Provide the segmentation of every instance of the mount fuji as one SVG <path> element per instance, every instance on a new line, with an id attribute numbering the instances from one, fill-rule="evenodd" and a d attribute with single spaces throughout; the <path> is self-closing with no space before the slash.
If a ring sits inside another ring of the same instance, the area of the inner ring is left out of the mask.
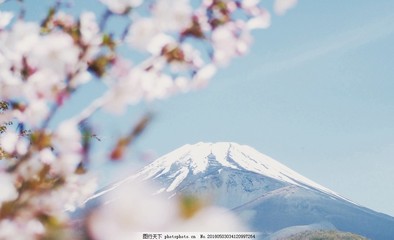
<path id="1" fill-rule="evenodd" d="M 136 181 L 153 180 L 160 186 L 156 193 L 166 192 L 173 195 L 182 194 L 191 194 L 210 199 L 214 204 L 225 207 L 236 213 L 249 224 L 253 231 L 260 232 L 267 239 L 277 239 L 273 236 L 281 236 L 285 233 L 293 233 L 300 230 L 335 230 L 354 233 L 371 239 L 384 240 L 394 239 L 394 218 L 390 216 L 365 208 L 314 182 L 294 171 L 282 164 L 248 146 L 225 142 L 219 143 L 199 143 L 192 145 L 185 145 L 176 150 L 161 157 L 141 170 L 136 174 L 114 184 L 97 193 L 94 198 L 99 198 L 114 189 L 130 181 Z"/>

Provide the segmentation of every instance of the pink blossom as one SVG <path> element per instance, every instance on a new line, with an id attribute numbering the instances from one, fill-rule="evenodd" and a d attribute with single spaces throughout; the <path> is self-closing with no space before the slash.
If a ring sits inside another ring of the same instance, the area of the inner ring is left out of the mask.
<path id="1" fill-rule="evenodd" d="M 256 8 L 260 2 L 260 0 L 244 0 L 241 2 L 242 8 L 243 8 L 248 10 Z"/>
<path id="2" fill-rule="evenodd" d="M 152 14 L 156 24 L 158 25 L 160 30 L 165 31 L 180 31 L 190 26 L 191 22 L 192 9 L 190 5 L 189 0 L 179 0 L 175 1 L 171 0 L 158 0 L 154 6 L 152 10 Z"/>
<path id="3" fill-rule="evenodd" d="M 247 21 L 247 25 L 248 29 L 257 29 L 261 28 L 264 29 L 268 28 L 271 24 L 271 17 L 269 12 L 262 10 L 258 15 L 253 17 L 249 20 Z"/>
<path id="4" fill-rule="evenodd" d="M 284 15 L 288 10 L 292 8 L 296 5 L 298 0 L 275 0 L 274 5 L 274 10 L 276 14 L 280 15 Z"/>
<path id="5" fill-rule="evenodd" d="M 15 188 L 12 176 L 9 175 L 9 174 L 2 172 L 0 172 L 0 184 L 1 188 L 0 195 L 0 207 L 5 202 L 14 200 L 18 197 L 18 193 L 16 188 Z"/>
<path id="6" fill-rule="evenodd" d="M 36 239 L 44 234 L 45 230 L 45 228 L 41 222 L 35 219 L 21 220 L 23 219 L 15 219 L 11 220 L 9 219 L 5 219 L 1 221 L 0 222 L 0 239 L 15 239 L 19 240 Z"/>
<path id="7" fill-rule="evenodd" d="M 67 212 L 73 212 L 78 208 L 83 206 L 87 198 L 89 198 L 97 189 L 97 183 L 96 179 L 91 176 L 87 175 L 88 176 L 69 175 L 65 180 L 65 182 L 62 186 L 38 197 L 31 202 L 35 208 L 48 214 L 52 214 L 66 217 Z"/>
<path id="8" fill-rule="evenodd" d="M 198 212 L 191 218 L 174 225 L 172 231 L 189 232 L 243 232 L 248 231 L 243 222 L 233 213 L 226 209 L 212 206 L 209 206 L 202 209 Z"/>
<path id="9" fill-rule="evenodd" d="M 5 38 L 4 46 L 8 48 L 9 51 L 4 51 L 11 60 L 21 60 L 21 55 L 25 55 L 30 52 L 39 40 L 39 25 L 35 23 L 31 22 L 26 22 L 18 20 L 13 26 L 10 32 L 9 31 Z"/>
<path id="10" fill-rule="evenodd" d="M 64 86 L 62 75 L 50 68 L 43 68 L 45 69 L 40 69 L 35 72 L 29 77 L 27 82 L 23 86 L 22 90 L 26 98 L 33 101 L 37 99 L 55 100 L 58 91 L 65 87 Z"/>
<path id="11" fill-rule="evenodd" d="M 0 11 L 0 30 L 6 27 L 11 21 L 14 15 L 12 12 Z"/>
<path id="12" fill-rule="evenodd" d="M 108 7 L 108 9 L 114 13 L 119 14 L 123 14 L 127 12 L 130 8 L 134 8 L 137 7 L 143 3 L 143 0 L 99 0 Z"/>
<path id="13" fill-rule="evenodd" d="M 53 22 L 61 23 L 64 26 L 68 28 L 70 28 L 75 24 L 75 20 L 73 16 L 64 12 L 60 11 L 54 17 Z M 54 23 L 49 23 L 50 25 L 50 27 L 54 27 L 53 24 Z"/>
<path id="14" fill-rule="evenodd" d="M 29 56 L 28 60 L 30 65 L 37 68 L 42 69 L 50 69 L 54 72 L 61 75 L 66 76 L 66 74 L 74 72 L 78 62 L 80 51 L 78 47 L 74 43 L 73 39 L 68 34 L 60 32 L 54 32 L 54 33 L 41 37 L 40 41 L 34 48 Z"/>
<path id="15" fill-rule="evenodd" d="M 159 30 L 157 27 L 156 23 L 153 19 L 147 18 L 138 19 L 135 23 L 130 26 L 129 33 L 127 40 L 132 46 L 140 50 L 146 51 L 150 43 L 154 37 L 158 34 L 159 34 Z"/>
<path id="16" fill-rule="evenodd" d="M 217 69 L 216 68 L 213 64 L 209 64 L 200 69 L 196 74 L 193 79 L 193 83 L 192 83 L 194 88 L 199 89 L 205 87 L 216 72 Z"/>
<path id="17" fill-rule="evenodd" d="M 16 133 L 11 131 L 7 131 L 0 139 L 0 145 L 3 151 L 10 153 L 13 153 L 15 150 L 19 139 L 19 135 Z"/>
<path id="18" fill-rule="evenodd" d="M 57 160 L 54 164 L 51 165 L 51 170 L 55 173 L 61 174 L 66 176 L 74 172 L 77 166 L 80 162 L 82 157 L 81 154 L 82 148 L 80 140 L 81 140 L 81 135 L 77 125 L 74 121 L 66 121 L 61 123 L 53 135 L 53 141 L 54 147 L 58 153 Z"/>
<path id="19" fill-rule="evenodd" d="M 83 42 L 88 45 L 94 45 L 98 47 L 98 45 L 102 42 L 102 38 L 101 36 L 99 27 L 96 20 L 96 15 L 92 12 L 85 12 L 81 14 L 80 21 L 80 29 Z"/>
<path id="20" fill-rule="evenodd" d="M 175 44 L 175 42 L 174 38 L 167 34 L 159 33 L 161 34 L 156 34 L 148 43 L 147 47 L 146 48 L 148 52 L 155 56 L 159 56 L 162 53 L 163 47 L 167 45 L 171 45 Z"/>
<path id="21" fill-rule="evenodd" d="M 89 230 L 94 239 L 99 240 L 112 238 L 121 240 L 125 239 L 137 239 L 137 232 L 156 231 L 165 231 L 177 219 L 178 213 L 176 202 L 166 199 L 163 195 L 157 196 L 151 195 L 154 191 L 150 185 L 146 184 L 128 184 L 127 189 L 118 189 L 112 192 L 105 200 L 106 204 L 101 206 L 100 209 L 93 214 L 89 223 Z"/>
<path id="22" fill-rule="evenodd" d="M 38 127 L 48 116 L 50 111 L 46 101 L 41 99 L 39 100 L 31 101 L 31 102 L 27 107 L 21 116 L 20 121 L 28 124 L 33 127 Z"/>
<path id="23" fill-rule="evenodd" d="M 235 31 L 236 30 L 234 24 L 229 23 L 219 27 L 213 31 L 212 36 L 212 41 L 214 49 L 214 56 L 213 58 L 214 62 L 220 65 L 225 65 L 237 54 L 236 49 L 238 39 L 237 39 Z"/>

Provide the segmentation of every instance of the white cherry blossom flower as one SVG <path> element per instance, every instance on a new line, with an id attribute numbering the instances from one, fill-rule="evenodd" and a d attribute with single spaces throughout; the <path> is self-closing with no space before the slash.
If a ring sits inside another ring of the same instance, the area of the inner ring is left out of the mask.
<path id="1" fill-rule="evenodd" d="M 63 80 L 61 75 L 50 68 L 43 68 L 45 69 L 40 69 L 35 72 L 31 75 L 23 86 L 22 90 L 25 97 L 29 100 L 34 101 L 39 98 L 42 98 L 50 100 L 55 100 L 57 93 L 60 89 L 64 88 Z"/>
<path id="2" fill-rule="evenodd" d="M 12 12 L 2 11 L 0 11 L 0 30 L 5 28 L 11 21 L 14 15 Z"/>
<path id="3" fill-rule="evenodd" d="M 175 77 L 174 83 L 175 87 L 179 90 L 177 91 L 184 92 L 188 92 L 190 89 L 190 85 L 189 81 L 186 77 L 180 76 L 176 78 Z"/>
<path id="4" fill-rule="evenodd" d="M 22 85 L 23 87 L 23 82 L 21 76 L 18 74 L 13 73 L 10 69 L 12 68 L 12 65 L 10 61 L 2 60 L 1 49 L 0 51 L 0 85 L 1 97 L 5 99 L 21 97 L 23 95 L 23 91 L 21 91 Z M 1 48 L 1 43 L 0 45 L 0 50 Z"/>
<path id="5" fill-rule="evenodd" d="M 284 15 L 288 10 L 292 8 L 297 4 L 298 0 L 275 0 L 274 5 L 274 10 L 276 14 L 280 15 Z"/>
<path id="6" fill-rule="evenodd" d="M 134 47 L 140 50 L 145 51 L 146 51 L 149 44 L 154 37 L 160 32 L 154 20 L 150 18 L 142 18 L 136 21 L 130 26 L 129 33 L 127 37 L 127 41 Z"/>
<path id="7" fill-rule="evenodd" d="M 25 155 L 28 151 L 28 149 L 29 145 L 27 140 L 25 139 L 19 139 L 18 143 L 16 147 L 16 153 L 20 155 Z"/>
<path id="8" fill-rule="evenodd" d="M 39 126 L 48 116 L 50 111 L 46 101 L 42 99 L 37 99 L 39 100 L 31 101 L 30 103 L 27 107 L 23 113 L 21 120 L 20 118 L 21 121 L 29 124 L 30 126 L 35 127 Z"/>
<path id="9" fill-rule="evenodd" d="M 253 17 L 249 20 L 247 22 L 247 26 L 250 30 L 262 28 L 263 29 L 270 27 L 271 23 L 271 17 L 269 12 L 262 10 L 258 15 Z"/>
<path id="10" fill-rule="evenodd" d="M 16 219 L 11 220 L 9 219 L 5 219 L 1 221 L 0 222 L 0 239 L 14 239 L 18 240 L 37 239 L 38 237 L 43 235 L 45 231 L 45 228 L 41 222 L 35 219 L 31 219 L 23 221 L 24 220 Z"/>
<path id="11" fill-rule="evenodd" d="M 56 159 L 56 157 L 52 150 L 49 148 L 45 148 L 39 152 L 39 155 L 40 161 L 44 163 L 45 164 L 50 165 L 54 163 Z"/>
<path id="12" fill-rule="evenodd" d="M 80 21 L 80 29 L 83 42 L 88 45 L 93 45 L 97 46 L 102 42 L 102 38 L 100 32 L 100 30 L 96 20 L 96 15 L 92 12 L 84 12 L 81 14 Z"/>
<path id="13" fill-rule="evenodd" d="M 75 172 L 76 169 L 79 164 L 82 160 L 82 157 L 80 153 L 63 153 L 58 156 L 55 163 L 51 165 L 51 172 L 65 176 L 69 175 Z"/>
<path id="14" fill-rule="evenodd" d="M 46 68 L 51 70 L 59 74 L 63 74 L 65 78 L 67 74 L 75 71 L 75 67 L 78 62 L 80 51 L 77 46 L 76 47 L 73 40 L 68 34 L 60 32 L 54 32 L 41 38 L 39 43 L 35 46 L 28 59 L 30 65 L 40 69 Z"/>
<path id="15" fill-rule="evenodd" d="M 135 8 L 139 6 L 143 3 L 143 0 L 99 0 L 108 7 L 108 9 L 114 13 L 119 14 L 123 14 L 127 12 L 130 8 Z"/>
<path id="16" fill-rule="evenodd" d="M 97 182 L 95 178 L 89 175 L 84 176 L 74 175 L 70 175 L 65 179 L 65 183 L 61 187 L 40 196 L 32 201 L 32 203 L 35 208 L 48 214 L 62 215 L 66 216 L 65 214 L 68 212 L 73 212 L 79 207 L 83 206 L 86 201 L 97 189 Z"/>
<path id="17" fill-rule="evenodd" d="M 26 22 L 19 20 L 14 24 L 13 23 L 12 29 L 4 35 L 3 34 L 2 43 L 0 46 L 1 51 L 5 56 L 10 63 L 18 70 L 22 69 L 22 57 L 27 56 L 30 51 L 35 47 L 37 43 L 40 39 L 39 32 L 39 24 L 31 22 Z"/>
<path id="18" fill-rule="evenodd" d="M 175 40 L 170 36 L 166 34 L 161 33 L 154 36 L 148 43 L 146 47 L 147 51 L 153 55 L 156 56 L 160 55 L 164 46 L 172 44 L 175 44 Z"/>
<path id="19" fill-rule="evenodd" d="M 81 134 L 79 130 L 77 125 L 72 121 L 63 121 L 56 130 L 53 137 L 54 142 L 56 150 L 60 152 L 60 153 L 77 152 L 81 150 L 80 140 L 81 138 Z"/>
<path id="20" fill-rule="evenodd" d="M 0 239 L 27 239 L 27 238 L 26 234 L 22 233 L 21 234 L 21 229 L 16 222 L 9 219 L 5 219 L 1 221 L 0 222 Z M 33 237 L 29 235 L 28 237 L 30 238 Z"/>
<path id="21" fill-rule="evenodd" d="M 256 8 L 260 2 L 260 0 L 243 0 L 241 3 L 242 8 L 249 10 L 252 9 Z"/>
<path id="22" fill-rule="evenodd" d="M 76 88 L 79 86 L 88 83 L 91 79 L 92 81 L 92 74 L 85 69 L 88 67 L 84 67 L 80 69 L 80 71 L 75 74 L 71 82 L 70 81 L 70 85 L 72 88 Z"/>
<path id="23" fill-rule="evenodd" d="M 183 55 L 183 60 L 181 61 L 176 61 L 169 63 L 171 64 L 170 66 L 173 72 L 180 72 L 189 70 L 189 68 L 194 69 L 198 69 L 204 66 L 204 61 L 202 57 L 201 58 L 201 53 L 198 49 L 194 48 L 191 44 L 187 43 L 182 43 L 181 45 L 177 46 L 182 51 Z"/>
<path id="24" fill-rule="evenodd" d="M 43 162 L 36 156 L 34 156 L 27 161 L 26 161 L 21 164 L 18 169 L 17 174 L 20 177 L 25 181 L 30 180 L 36 176 L 42 170 L 44 166 Z"/>
<path id="25" fill-rule="evenodd" d="M 243 222 L 233 213 L 226 209 L 218 207 L 210 206 L 202 209 L 198 212 L 191 218 L 178 223 L 174 225 L 174 229 L 170 231 L 191 232 L 244 232 L 248 231 Z"/>
<path id="26" fill-rule="evenodd" d="M 15 151 L 17 144 L 19 140 L 19 135 L 16 133 L 12 131 L 8 131 L 2 135 L 0 139 L 0 145 L 3 151 L 10 153 L 12 153 Z"/>
<path id="27" fill-rule="evenodd" d="M 208 32 L 212 30 L 212 26 L 210 25 L 208 16 L 206 14 L 206 9 L 205 9 L 201 7 L 194 11 L 194 14 L 200 27 L 203 32 Z"/>
<path id="28" fill-rule="evenodd" d="M 127 76 L 130 72 L 132 68 L 132 62 L 129 60 L 125 58 L 118 56 L 114 61 L 114 63 L 111 69 L 110 70 L 110 74 L 111 80 L 114 80 L 123 78 Z"/>
<path id="29" fill-rule="evenodd" d="M 173 85 L 173 81 L 171 77 L 169 75 L 161 73 L 162 74 L 158 74 L 152 78 L 147 75 L 146 74 L 146 78 L 142 79 L 141 80 L 141 85 L 143 90 L 145 94 L 145 99 L 149 101 L 166 98 L 167 97 L 173 92 L 171 92 Z"/>
<path id="30" fill-rule="evenodd" d="M 224 65 L 228 63 L 230 59 L 232 59 L 237 54 L 236 50 L 237 42 L 238 41 L 234 31 L 235 31 L 235 27 L 233 24 L 229 23 L 228 24 L 220 26 L 213 31 L 212 36 L 212 40 L 214 48 L 214 59 L 213 57 L 214 62 L 220 65 Z"/>
<path id="31" fill-rule="evenodd" d="M 18 196 L 18 193 L 13 181 L 13 177 L 8 174 L 3 172 L 0 172 L 0 184 L 1 188 L 0 195 L 0 208 L 4 202 L 15 200 Z"/>
<path id="32" fill-rule="evenodd" d="M 214 64 L 209 64 L 205 66 L 198 71 L 193 78 L 192 83 L 193 88 L 198 89 L 200 89 L 206 86 L 211 78 L 213 77 L 217 70 L 217 69 Z"/>
<path id="33" fill-rule="evenodd" d="M 117 189 L 107 196 L 105 200 L 106 204 L 101 206 L 99 210 L 93 213 L 89 223 L 89 229 L 94 239 L 99 240 L 112 238 L 121 240 L 132 239 L 137 239 L 137 232 L 162 231 L 167 229 L 177 218 L 179 211 L 175 201 L 168 200 L 162 195 L 153 196 L 154 189 L 149 184 L 128 184 L 127 188 Z"/>
<path id="34" fill-rule="evenodd" d="M 179 0 L 175 1 L 171 0 L 158 0 L 154 6 L 152 10 L 152 14 L 154 18 L 156 23 L 162 31 L 180 31 L 190 26 L 191 24 L 192 9 L 189 0 Z"/>
<path id="35" fill-rule="evenodd" d="M 151 71 L 147 71 L 140 67 L 136 67 L 128 69 L 124 69 L 124 66 L 119 66 L 118 70 L 113 73 L 116 76 L 120 77 L 118 81 L 114 82 L 111 88 L 107 93 L 107 101 L 104 107 L 107 110 L 114 113 L 123 113 L 127 105 L 133 105 L 143 100 L 149 101 L 166 98 L 174 92 L 175 86 L 173 80 L 169 75 L 155 70 L 154 66 Z M 120 62 L 118 63 L 122 65 L 124 63 Z"/>
<path id="36" fill-rule="evenodd" d="M 67 176 L 71 173 L 73 173 L 80 162 L 82 158 L 81 154 L 82 148 L 80 140 L 81 140 L 81 134 L 75 122 L 71 121 L 66 121 L 61 123 L 53 135 L 53 141 L 54 149 L 58 152 L 57 159 L 55 163 L 51 165 L 51 169 L 53 172 Z"/>
<path id="37" fill-rule="evenodd" d="M 106 110 L 110 112 L 119 114 L 123 113 L 128 104 L 136 104 L 141 100 L 143 96 L 143 92 L 141 88 L 140 82 L 139 80 L 138 71 L 129 71 L 127 75 L 123 78 L 120 78 L 118 82 L 114 83 L 110 90 L 107 93 L 106 98 L 107 100 L 103 107 Z"/>
<path id="38" fill-rule="evenodd" d="M 219 207 L 210 207 L 202 208 L 193 215 L 188 218 L 182 216 L 178 198 L 169 198 L 164 193 L 160 194 L 154 195 L 155 189 L 148 182 L 130 182 L 124 186 L 116 189 L 105 196 L 104 203 L 90 218 L 89 227 L 90 232 L 94 239 L 98 240 L 111 238 L 122 239 L 136 239 L 140 232 L 187 231 L 191 232 L 202 231 L 221 231 L 225 232 L 236 231 L 245 231 L 247 230 L 241 222 L 234 214 L 227 210 Z"/>
<path id="39" fill-rule="evenodd" d="M 54 22 L 59 22 L 66 27 L 67 27 L 71 28 L 75 23 L 75 21 L 74 16 L 73 16 L 62 11 L 59 11 L 54 17 Z"/>
<path id="40" fill-rule="evenodd" d="M 28 145 L 26 141 L 22 138 L 15 132 L 11 130 L 10 130 L 8 131 L 7 131 L 1 136 L 0 141 L 0 146 L 2 150 L 8 153 L 16 153 L 22 155 L 26 153 Z"/>

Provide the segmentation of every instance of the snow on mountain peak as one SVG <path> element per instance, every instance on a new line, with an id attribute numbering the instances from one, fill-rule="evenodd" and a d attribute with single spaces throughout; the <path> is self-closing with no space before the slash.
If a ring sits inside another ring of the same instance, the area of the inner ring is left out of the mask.
<path id="1" fill-rule="evenodd" d="M 206 143 L 200 142 L 193 145 L 187 144 L 161 157 L 146 167 L 132 178 L 148 179 L 155 178 L 166 175 L 173 179 L 166 191 L 171 192 L 185 179 L 190 175 L 202 174 L 210 168 L 229 168 L 253 172 L 259 174 L 281 181 L 307 188 L 311 188 L 319 190 L 334 196 L 342 198 L 334 192 L 316 183 L 301 175 L 275 160 L 259 152 L 253 148 L 248 146 L 230 142 Z"/>
<path id="2" fill-rule="evenodd" d="M 248 146 L 230 142 L 206 143 L 200 142 L 196 144 L 187 144 L 159 158 L 150 164 L 143 168 L 140 172 L 114 184 L 108 188 L 93 197 L 97 197 L 127 182 L 136 180 L 159 179 L 166 182 L 165 187 L 158 191 L 174 192 L 185 180 L 193 181 L 198 178 L 209 175 L 211 172 L 216 170 L 220 172 L 223 169 L 232 169 L 247 172 L 254 173 L 274 179 L 284 183 L 294 185 L 308 189 L 314 189 L 330 195 L 336 198 L 340 198 L 350 202 L 349 200 L 342 197 L 331 190 L 320 185 L 292 170 L 284 165 Z"/>

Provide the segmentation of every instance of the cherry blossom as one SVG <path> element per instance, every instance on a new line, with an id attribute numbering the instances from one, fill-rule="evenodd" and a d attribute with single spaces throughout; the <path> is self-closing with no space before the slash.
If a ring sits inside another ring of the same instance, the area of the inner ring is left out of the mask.
<path id="1" fill-rule="evenodd" d="M 191 23 L 192 8 L 188 0 L 180 0 L 176 1 L 168 0 L 158 0 L 152 9 L 152 13 L 154 21 L 158 24 L 158 28 L 162 31 L 180 31 L 190 26 L 192 22 Z"/>
<path id="2" fill-rule="evenodd" d="M 259 0 L 211 0 L 193 1 L 151 0 L 99 0 L 105 9 L 103 13 L 85 10 L 77 16 L 70 5 L 58 0 L 42 19 L 25 20 L 25 1 L 20 2 L 21 12 L 0 11 L 0 235 L 0 239 L 50 239 L 54 232 L 71 239 L 134 239 L 136 231 L 243 231 L 247 229 L 231 213 L 218 207 L 204 206 L 196 212 L 182 212 L 182 198 L 168 198 L 163 195 L 152 196 L 153 189 L 151 185 L 137 184 L 124 191 L 111 194 L 107 204 L 90 209 L 91 214 L 82 216 L 81 220 L 87 229 L 71 229 L 70 213 L 81 207 L 97 189 L 97 178 L 89 173 L 90 150 L 96 136 L 90 128 L 91 116 L 97 111 L 103 109 L 111 113 L 122 113 L 129 107 L 140 103 L 161 100 L 178 93 L 182 93 L 206 87 L 219 68 L 228 64 L 233 58 L 247 53 L 252 42 L 252 30 L 269 28 L 271 19 L 269 11 L 261 7 Z M 67 119 L 56 120 L 57 114 L 68 100 L 73 98 L 83 85 L 87 86 L 92 80 L 99 83 L 106 90 L 79 113 Z M 119 139 L 117 146 L 123 151 L 146 127 L 147 121 L 142 121 L 133 128 L 130 136 Z M 296 4 L 296 0 L 275 0 L 274 11 L 281 15 Z M 122 22 L 114 32 L 106 23 L 113 18 Z M 80 231 L 83 237 L 74 233 Z"/>
<path id="3" fill-rule="evenodd" d="M 211 64 L 209 64 L 200 69 L 196 74 L 193 79 L 193 86 L 196 88 L 200 88 L 205 87 L 208 83 L 209 81 L 216 72 L 216 70 L 217 70 L 215 66 Z"/>
<path id="4" fill-rule="evenodd" d="M 9 201 L 15 200 L 18 196 L 18 192 L 14 185 L 13 179 L 10 175 L 3 172 L 0 172 L 0 184 L 1 188 L 0 195 L 0 208 L 2 204 L 3 203 Z"/>
<path id="5" fill-rule="evenodd" d="M 40 125 L 47 117 L 50 111 L 46 101 L 39 99 L 40 100 L 35 100 L 30 103 L 23 112 L 23 113 L 19 112 L 18 116 L 20 122 L 26 123 L 32 127 L 36 127 Z"/>
<path id="6" fill-rule="evenodd" d="M 38 220 L 34 219 L 32 219 L 27 222 L 20 222 L 16 220 L 5 219 L 5 220 L 0 221 L 0 239 L 37 239 L 38 237 L 43 235 L 45 231 L 45 227 Z M 21 229 L 25 229 L 22 232 Z"/>
<path id="7" fill-rule="evenodd" d="M 213 32 L 212 37 L 213 45 L 215 49 L 214 56 L 214 60 L 218 65 L 228 64 L 229 60 L 237 55 L 237 47 L 239 40 L 236 35 L 236 30 L 237 31 L 236 27 L 232 22 L 227 24 L 219 27 Z"/>
<path id="8" fill-rule="evenodd" d="M 18 69 L 21 69 L 21 64 L 22 56 L 28 54 L 36 45 L 39 40 L 39 24 L 32 22 L 25 22 L 18 20 L 12 27 L 13 30 L 1 33 L 1 38 L 0 38 L 2 42 L 1 46 L 1 51 L 7 58 L 10 62 L 17 65 Z"/>
<path id="9" fill-rule="evenodd" d="M 40 40 L 34 48 L 29 56 L 28 61 L 31 66 L 40 69 L 51 69 L 54 73 L 63 74 L 68 74 L 74 71 L 77 64 L 80 51 L 74 43 L 72 38 L 68 34 L 60 32 L 55 32 L 48 35 L 41 37 Z"/>
<path id="10" fill-rule="evenodd" d="M 99 0 L 104 4 L 114 13 L 119 14 L 123 14 L 127 13 L 130 9 L 137 7 L 142 4 L 143 0 Z"/>
<path id="11" fill-rule="evenodd" d="M 74 172 L 77 166 L 81 161 L 81 155 L 82 147 L 80 142 L 81 136 L 80 132 L 74 122 L 70 121 L 68 121 L 61 123 L 53 136 L 53 145 L 56 150 L 58 154 L 57 161 L 51 164 L 52 170 L 56 173 L 66 176 Z"/>
<path id="12" fill-rule="evenodd" d="M 293 8 L 297 3 L 297 0 L 275 0 L 274 5 L 274 10 L 278 15 L 282 15 L 286 13 L 289 9 Z"/>
<path id="13" fill-rule="evenodd" d="M 101 43 L 101 36 L 100 32 L 99 27 L 96 20 L 96 15 L 92 12 L 83 12 L 80 18 L 80 31 L 82 36 L 82 40 L 85 44 L 89 45 L 90 44 L 97 45 Z"/>
<path id="14" fill-rule="evenodd" d="M 0 11 L 0 30 L 6 27 L 11 21 L 14 15 L 12 12 L 8 12 Z"/>
<path id="15" fill-rule="evenodd" d="M 227 209 L 222 209 L 224 208 L 210 206 L 202 209 L 198 212 L 191 218 L 183 222 L 178 225 L 174 226 L 176 228 L 172 231 L 189 232 L 244 232 L 248 231 L 247 227 L 232 213 Z"/>
<path id="16" fill-rule="evenodd" d="M 247 21 L 247 25 L 248 29 L 252 29 L 251 30 L 260 28 L 264 29 L 269 27 L 271 24 L 271 17 L 269 12 L 263 10 L 260 14 L 254 17 Z"/>
<path id="17" fill-rule="evenodd" d="M 9 131 L 4 134 L 0 140 L 0 145 L 5 152 L 11 153 L 15 151 L 19 138 L 18 134 L 14 132 Z"/>
<path id="18" fill-rule="evenodd" d="M 165 195 L 153 195 L 155 187 L 145 183 L 131 183 L 124 187 L 119 188 L 104 197 L 106 204 L 100 207 L 90 218 L 89 227 L 90 233 L 94 239 L 107 239 L 111 237 L 118 239 L 137 239 L 141 232 L 173 232 L 177 231 L 186 232 L 201 231 L 205 232 L 210 231 L 220 231 L 224 232 L 235 231 L 248 231 L 234 214 L 225 209 L 217 207 L 207 207 L 195 212 L 182 213 L 182 209 L 179 206 L 179 199 L 175 198 L 167 199 Z"/>
<path id="19" fill-rule="evenodd" d="M 147 231 L 162 231 L 169 227 L 178 215 L 178 207 L 174 201 L 167 201 L 164 196 L 153 196 L 154 189 L 150 185 L 138 184 L 128 184 L 127 190 L 123 188 L 115 191 L 108 195 L 104 201 L 107 203 L 94 213 L 89 222 L 89 228 L 94 239 L 107 239 L 113 237 L 117 239 L 130 239 L 137 238 L 138 232 Z"/>
<path id="20" fill-rule="evenodd" d="M 138 49 L 144 50 L 148 48 L 149 44 L 151 41 L 159 32 L 154 20 L 149 18 L 143 18 L 138 20 L 133 24 L 131 25 L 129 30 L 128 41 L 132 46 L 137 48 Z"/>

